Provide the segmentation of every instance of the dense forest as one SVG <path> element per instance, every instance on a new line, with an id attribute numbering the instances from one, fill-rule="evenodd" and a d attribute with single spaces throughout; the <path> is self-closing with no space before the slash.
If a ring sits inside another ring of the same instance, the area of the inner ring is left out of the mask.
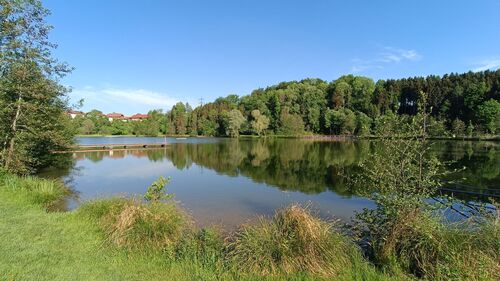
<path id="1" fill-rule="evenodd" d="M 212 102 L 198 106 L 194 109 L 188 104 L 178 103 L 165 113 L 161 110 L 149 111 L 150 119 L 140 122 L 111 122 L 104 118 L 100 118 L 100 112 L 94 110 L 85 117 L 78 117 L 73 122 L 82 134 L 125 134 L 148 135 L 168 134 L 173 135 L 236 136 L 240 134 L 253 135 L 301 135 L 306 134 L 367 135 L 375 133 L 388 119 L 392 118 L 417 114 L 418 108 L 425 107 L 426 112 L 430 113 L 429 131 L 432 136 L 466 136 L 490 134 L 495 136 L 500 130 L 500 70 L 472 73 L 456 74 L 399 79 L 381 80 L 375 81 L 367 77 L 347 75 L 330 82 L 319 79 L 285 82 L 262 89 L 256 89 L 249 95 L 241 97 L 234 95 L 219 98 Z M 422 92 L 426 97 L 426 101 L 423 105 Z"/>

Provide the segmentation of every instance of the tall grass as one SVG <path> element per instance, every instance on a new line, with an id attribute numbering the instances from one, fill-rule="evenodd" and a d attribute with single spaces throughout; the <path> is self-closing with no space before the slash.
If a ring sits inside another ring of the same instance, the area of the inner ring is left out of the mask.
<path id="1" fill-rule="evenodd" d="M 185 212 L 180 209 L 176 204 L 172 202 L 157 204 L 150 204 L 134 199 L 109 199 L 107 200 L 98 200 L 88 203 L 81 207 L 80 212 L 98 220 L 107 237 L 108 241 L 120 247 L 132 249 L 140 249 L 149 248 L 153 249 L 174 251 L 176 246 L 183 236 L 188 234 L 192 228 L 192 224 L 190 219 Z"/>
<path id="2" fill-rule="evenodd" d="M 351 239 L 337 231 L 338 223 L 317 218 L 306 208 L 296 205 L 277 210 L 272 218 L 261 218 L 257 223 L 243 225 L 232 233 L 224 233 L 218 228 L 195 229 L 190 217 L 173 202 L 147 203 L 137 199 L 113 198 L 86 202 L 73 213 L 47 215 L 47 220 L 64 230 L 63 222 L 93 226 L 102 238 L 111 245 L 126 249 L 126 253 L 151 256 L 162 266 L 179 267 L 185 276 L 224 276 L 229 279 L 257 279 L 264 278 L 277 279 L 378 280 L 417 278 L 432 280 L 500 280 L 500 217 L 498 213 L 481 219 L 451 224 L 440 220 L 430 212 L 419 209 L 409 209 L 394 216 L 370 216 L 374 218 L 383 218 L 370 224 L 364 223 L 365 231 L 364 241 L 369 241 L 368 257 L 378 268 L 372 266 Z M 59 182 L 29 177 L 18 177 L 0 174 L 1 200 L 7 202 L 12 206 L 35 205 L 47 207 L 67 195 L 67 189 Z M 14 218 L 4 217 L 5 222 L 20 221 Z M 17 216 L 26 209 L 16 207 Z M 8 234 L 17 227 L 11 226 Z M 12 250 L 9 255 L 17 255 Z M 48 226 L 42 223 L 38 227 Z M 35 208 L 30 212 L 40 211 Z M 73 233 L 80 233 L 74 228 Z M 383 272 L 391 272 L 390 276 Z"/>
<path id="3" fill-rule="evenodd" d="M 325 276 L 333 276 L 338 274 L 346 268 L 351 268 L 353 259 L 362 259 L 359 250 L 345 237 L 333 231 L 334 224 L 316 218 L 307 210 L 295 204 L 290 207 L 278 210 L 271 220 L 261 218 L 257 224 L 251 225 L 243 225 L 233 236 L 227 246 L 228 252 L 228 258 L 238 269 L 251 273 L 268 274 L 308 272 Z"/>
<path id="4" fill-rule="evenodd" d="M 375 263 L 388 270 L 395 271 L 401 270 L 420 278 L 432 280 L 500 280 L 500 232 L 498 217 L 482 219 L 481 222 L 470 220 L 457 223 L 446 223 L 430 213 L 415 209 L 413 212 L 401 213 L 396 217 L 392 218 L 376 228 L 371 228 L 369 234 L 371 257 Z"/>
<path id="5" fill-rule="evenodd" d="M 19 198 L 27 199 L 32 204 L 41 206 L 47 209 L 53 209 L 59 201 L 63 200 L 65 196 L 69 195 L 70 191 L 64 184 L 59 181 L 53 180 L 43 179 L 31 176 L 20 177 L 12 175 L 5 174 L 0 176 L 0 184 L 14 194 L 17 194 Z"/>

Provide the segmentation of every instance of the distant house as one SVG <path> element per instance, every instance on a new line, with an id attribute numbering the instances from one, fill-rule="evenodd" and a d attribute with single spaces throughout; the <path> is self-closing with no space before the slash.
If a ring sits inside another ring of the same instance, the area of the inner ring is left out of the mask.
<path id="1" fill-rule="evenodd" d="M 142 114 L 138 113 L 133 115 L 128 118 L 131 121 L 139 121 L 149 118 L 149 115 L 147 114 Z"/>
<path id="2" fill-rule="evenodd" d="M 125 116 L 124 115 L 120 113 L 114 113 L 116 112 L 105 115 L 111 123 L 114 120 L 121 120 L 125 118 Z"/>
<path id="3" fill-rule="evenodd" d="M 69 110 L 68 112 L 67 110 L 67 114 L 73 119 L 77 117 L 78 116 L 83 116 L 86 114 L 80 111 Z"/>

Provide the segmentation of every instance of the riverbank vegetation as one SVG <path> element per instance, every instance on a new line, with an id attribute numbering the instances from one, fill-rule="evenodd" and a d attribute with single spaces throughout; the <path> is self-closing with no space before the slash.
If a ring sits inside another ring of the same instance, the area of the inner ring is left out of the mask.
<path id="1" fill-rule="evenodd" d="M 338 253 L 334 256 L 326 255 L 333 264 L 322 266 L 335 267 L 335 271 L 328 270 L 326 275 L 316 275 L 310 268 L 322 269 L 310 255 L 308 264 L 301 262 L 293 267 L 295 250 L 305 253 L 313 250 L 309 241 L 310 232 L 302 233 L 308 225 L 297 225 L 298 220 L 319 224 L 320 222 L 301 209 L 295 208 L 292 215 L 282 211 L 276 214 L 290 223 L 264 222 L 277 227 L 276 231 L 282 233 L 282 256 L 268 256 L 270 262 L 280 265 L 267 275 L 261 270 L 248 270 L 243 274 L 235 261 L 252 254 L 253 246 L 241 238 L 248 232 L 246 227 L 233 234 L 226 234 L 215 228 L 195 229 L 182 209 L 172 202 L 149 203 L 123 198 L 105 199 L 88 202 L 73 212 L 47 212 L 44 205 L 31 200 L 27 193 L 19 192 L 17 185 L 22 186 L 33 182 L 24 178 L 3 174 L 0 180 L 0 226 L 0 251 L 0 275 L 10 280 L 161 280 L 166 277 L 177 280 L 302 280 L 336 276 L 341 280 L 389 280 L 389 276 L 378 271 L 362 258 L 361 252 L 346 238 L 332 232 L 333 244 L 353 251 Z M 47 202 L 60 192 L 61 185 L 50 181 L 53 186 L 49 192 L 38 184 L 31 188 L 32 192 L 46 196 L 42 202 Z M 257 247 L 266 230 L 256 227 L 255 242 Z M 5 181 L 16 181 L 16 186 L 11 184 L 7 188 Z M 229 242 L 225 237 L 240 237 Z M 332 231 L 325 227 L 325 237 Z M 254 260 L 258 260 L 259 256 L 253 254 Z M 302 238 L 294 235 L 305 234 Z"/>
<path id="2" fill-rule="evenodd" d="M 77 127 L 93 134 L 97 122 L 103 122 L 98 133 L 109 124 L 94 111 L 87 120 L 74 119 L 72 126 L 64 113 L 68 108 L 65 97 L 67 90 L 57 81 L 71 69 L 54 59 L 50 53 L 55 46 L 48 41 L 49 27 L 44 20 L 48 13 L 37 0 L 17 1 L 0 0 L 0 73 L 0 137 L 2 141 L 0 160 L 0 277 L 9 280 L 309 280 L 315 279 L 333 280 L 500 280 L 500 236 L 498 207 L 493 201 L 487 206 L 476 205 L 458 213 L 466 218 L 454 221 L 441 212 L 454 210 L 465 202 L 438 194 L 439 175 L 448 171 L 429 151 L 428 135 L 443 135 L 451 129 L 456 135 L 497 134 L 499 120 L 499 71 L 373 82 L 367 77 L 344 76 L 330 83 L 316 79 L 282 83 L 265 89 L 260 89 L 245 97 L 229 96 L 193 109 L 181 102 L 165 115 L 160 111 L 151 112 L 151 118 L 141 122 L 120 122 L 116 126 L 135 126 L 131 132 L 149 135 L 163 133 L 202 135 L 227 135 L 236 137 L 241 133 L 294 135 L 309 134 L 378 134 L 385 150 L 372 152 L 358 163 L 359 173 L 342 176 L 355 193 L 372 199 L 376 206 L 358 213 L 351 224 L 316 217 L 309 208 L 294 205 L 277 210 L 273 217 L 260 217 L 257 222 L 249 222 L 232 231 L 210 228 L 197 228 L 186 210 L 182 209 L 165 190 L 168 179 L 160 178 L 151 185 L 143 198 L 111 198 L 88 201 L 74 211 L 58 212 L 71 191 L 60 182 L 24 176 L 55 163 L 56 157 L 50 150 L 63 150 L 70 145 Z M 257 146 L 248 165 L 259 166 L 268 157 Z M 309 162 L 299 149 L 280 152 L 288 159 Z M 222 154 L 232 164 L 241 161 L 242 155 Z M 305 172 L 297 170 L 299 178 Z"/>
<path id="3" fill-rule="evenodd" d="M 318 218 L 308 208 L 295 205 L 278 210 L 272 218 L 261 217 L 257 222 L 245 224 L 231 232 L 215 228 L 197 229 L 186 212 L 170 199 L 151 202 L 130 198 L 115 198 L 90 201 L 72 212 L 47 212 L 47 207 L 58 201 L 66 191 L 63 185 L 53 181 L 14 176 L 3 173 L 0 178 L 0 234 L 3 238 L 0 242 L 0 275 L 13 280 L 89 280 L 141 280 L 145 279 L 160 280 L 166 276 L 180 280 L 202 279 L 207 280 L 310 280 L 314 279 L 359 280 L 408 280 L 419 278 L 434 280 L 497 280 L 500 264 L 500 234 L 498 214 L 492 213 L 488 216 L 455 223 L 444 222 L 430 213 L 415 209 L 411 212 L 400 211 L 388 217 L 387 206 L 384 211 L 374 210 L 363 223 L 346 226 L 337 221 L 330 221 Z M 359 230 L 363 230 L 364 235 L 351 235 Z"/>
<path id="4" fill-rule="evenodd" d="M 440 173 L 448 171 L 430 152 L 425 129 L 426 115 L 424 111 L 407 124 L 387 124 L 385 134 L 381 139 L 385 150 L 372 152 L 358 163 L 360 173 L 347 176 L 348 185 L 358 194 L 372 199 L 377 206 L 358 213 L 353 221 L 349 223 L 318 217 L 306 206 L 293 205 L 277 210 L 274 216 L 259 218 L 230 231 L 215 227 L 197 228 L 187 212 L 180 207 L 165 189 L 170 179 L 160 178 L 149 187 L 143 198 L 113 198 L 88 201 L 74 211 L 62 213 L 46 213 L 47 208 L 67 194 L 64 186 L 52 181 L 19 177 L 4 173 L 0 176 L 0 199 L 7 215 L 1 217 L 1 235 L 6 238 L 0 244 L 5 266 L 0 267 L 0 273 L 13 279 L 33 279 L 32 271 L 51 280 L 63 279 L 70 274 L 85 279 L 110 279 L 105 272 L 113 272 L 113 277 L 133 279 L 160 279 L 167 275 L 178 280 L 207 279 L 240 280 L 414 280 L 498 280 L 500 270 L 500 214 L 496 205 L 465 209 L 460 214 L 469 217 L 451 221 L 445 213 L 462 202 L 454 198 L 444 197 L 437 192 Z M 49 217 L 59 219 L 49 224 L 51 228 L 48 232 L 57 231 L 59 239 L 38 238 L 36 243 L 26 239 L 27 246 L 18 248 L 11 243 L 20 237 L 32 237 L 39 227 L 46 227 Z M 61 241 L 70 247 L 54 260 L 39 258 L 40 253 L 52 253 L 61 246 Z M 103 262 L 90 270 L 87 265 Z M 29 220 L 31 227 L 19 226 Z M 94 249 L 98 245 L 98 255 L 87 248 Z M 37 263 L 28 263 L 33 257 L 37 257 Z M 14 267 L 6 261 L 16 260 Z"/>
<path id="5" fill-rule="evenodd" d="M 500 71 L 471 72 L 460 74 L 453 73 L 442 76 L 431 75 L 426 77 L 417 77 L 374 81 L 369 77 L 346 75 L 330 82 L 319 79 L 306 79 L 299 81 L 284 82 L 262 89 L 256 89 L 250 95 L 242 96 L 230 95 L 199 106 L 193 109 L 189 104 L 178 103 L 165 113 L 162 109 L 149 111 L 150 118 L 142 122 L 124 122 L 120 120 L 111 122 L 98 111 L 91 111 L 87 116 L 74 118 L 73 124 L 83 134 L 123 135 L 132 134 L 157 136 L 158 134 L 204 136 L 271 135 L 296 136 L 311 134 L 332 135 L 356 135 L 360 136 L 375 135 L 387 121 L 395 118 L 415 115 L 422 102 L 419 92 L 425 92 L 427 96 L 426 109 L 429 113 L 428 127 L 430 136 L 443 137 L 487 137 L 497 136 L 500 129 Z"/>

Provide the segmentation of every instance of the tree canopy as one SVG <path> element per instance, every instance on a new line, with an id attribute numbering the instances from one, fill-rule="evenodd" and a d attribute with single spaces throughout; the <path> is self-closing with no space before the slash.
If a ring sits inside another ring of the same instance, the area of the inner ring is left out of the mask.
<path id="1" fill-rule="evenodd" d="M 49 41 L 48 36 L 52 27 L 45 22 L 45 17 L 49 16 L 49 11 L 43 7 L 40 1 L 36 0 L 16 1 L 0 0 L 0 147 L 0 163 L 6 170 L 23 174 L 33 172 L 40 168 L 54 163 L 55 155 L 50 154 L 50 150 L 63 150 L 72 143 L 73 135 L 69 121 L 65 114 L 67 108 L 66 97 L 67 89 L 59 83 L 59 80 L 72 70 L 69 66 L 56 60 L 51 54 L 56 45 Z"/>
<path id="2" fill-rule="evenodd" d="M 429 125 L 429 133 L 437 136 L 449 135 L 464 136 L 487 134 L 498 134 L 500 127 L 499 107 L 500 101 L 500 70 L 495 71 L 471 72 L 461 74 L 448 74 L 441 77 L 434 75 L 401 79 L 380 80 L 375 82 L 369 77 L 346 75 L 330 82 L 319 79 L 306 79 L 299 81 L 284 82 L 262 89 L 256 89 L 250 95 L 239 97 L 235 95 L 220 98 L 192 109 L 190 105 L 179 102 L 159 118 L 145 130 L 140 130 L 146 123 L 132 125 L 119 122 L 120 127 L 112 130 L 113 134 L 141 134 L 156 135 L 165 133 L 174 135 L 235 136 L 237 130 L 238 134 L 273 135 L 331 134 L 354 135 L 367 135 L 374 134 L 396 115 L 409 116 L 417 114 L 418 107 L 422 105 L 421 92 L 426 93 L 425 107 L 430 116 Z M 99 121 L 95 120 L 96 112 L 91 112 L 89 117 L 94 123 L 93 133 L 105 133 L 107 126 L 115 127 L 114 123 L 106 125 L 107 119 Z M 80 132 L 89 132 L 89 124 L 79 124 Z M 239 118 L 238 111 L 244 119 Z M 228 122 L 238 120 L 238 123 Z"/>

